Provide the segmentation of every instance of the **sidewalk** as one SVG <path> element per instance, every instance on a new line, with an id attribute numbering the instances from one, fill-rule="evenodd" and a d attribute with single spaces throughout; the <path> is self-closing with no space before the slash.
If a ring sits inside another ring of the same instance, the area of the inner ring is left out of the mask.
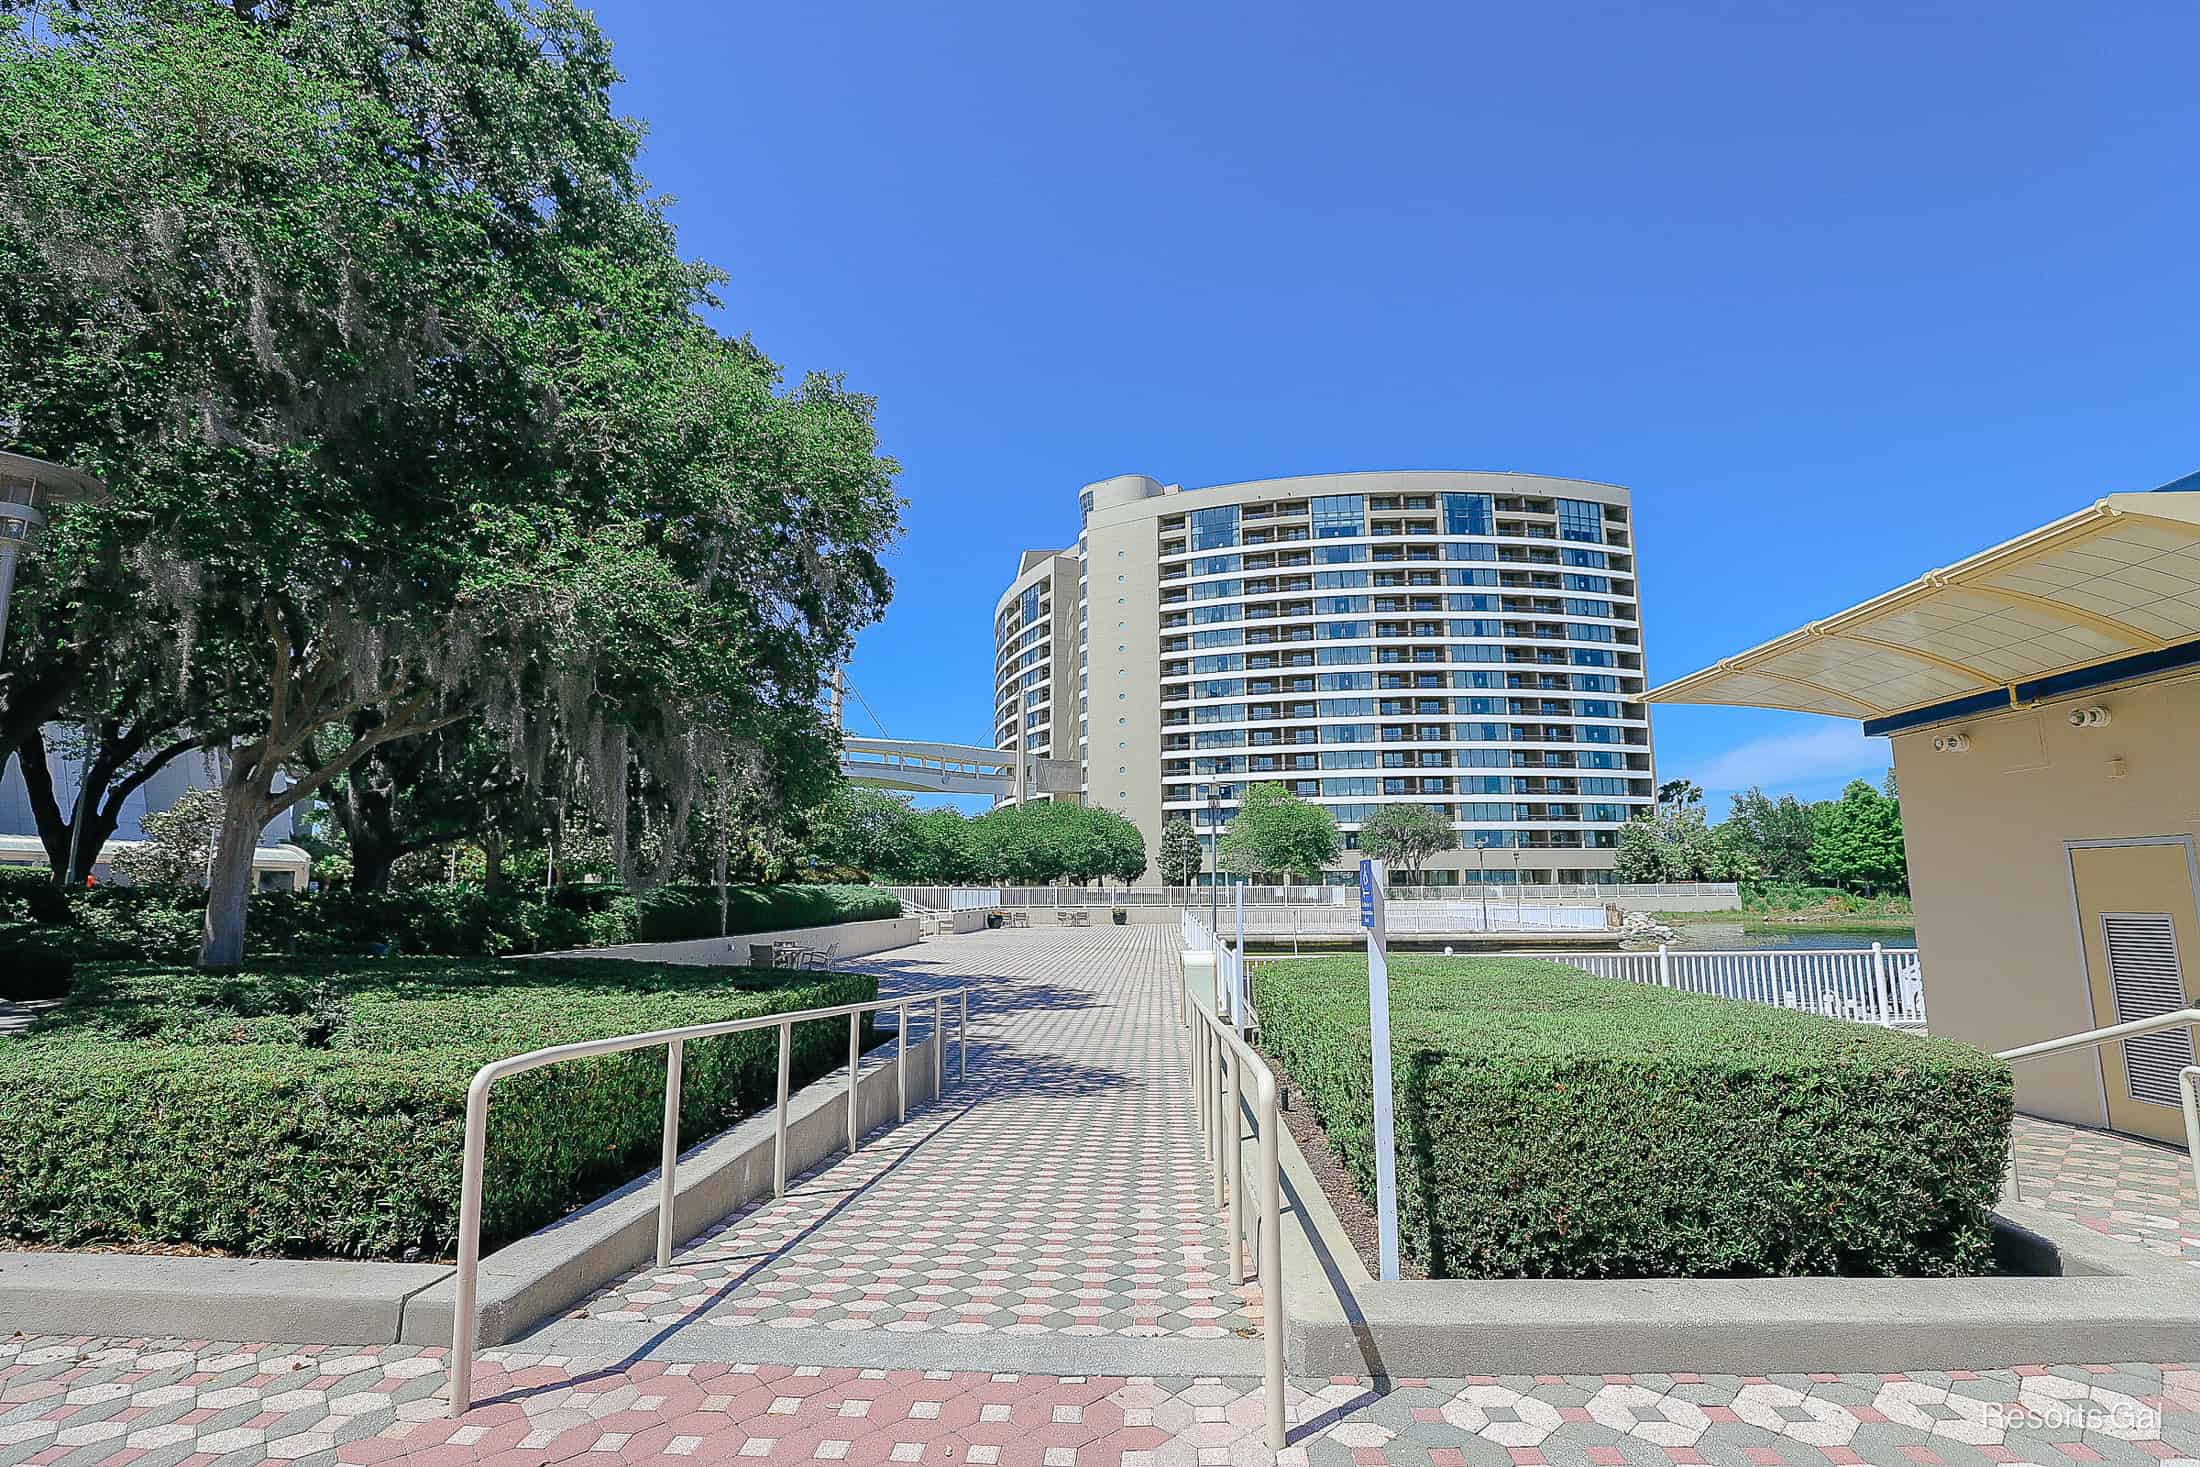
<path id="1" fill-rule="evenodd" d="M 1291 1446 L 1277 1455 L 1263 1445 L 1257 1290 L 1230 1287 L 1189 1101 L 1169 928 L 972 933 L 866 961 L 888 995 L 972 984 L 970 1079 L 931 1106 L 687 1245 L 668 1270 L 644 1269 L 512 1346 L 482 1353 L 474 1409 L 457 1421 L 443 1415 L 444 1350 L 0 1337 L 0 1466 L 238 1467 L 271 1461 L 544 1467 L 550 1463 L 893 1462 L 1065 1467 L 1286 1463 L 1602 1467 L 1713 1463 L 1745 1467 L 1974 1467 L 1988 1463 L 2200 1464 L 2200 1365 L 2062 1365 L 1902 1376 L 1828 1373 L 1766 1377 L 1673 1375 L 1291 1381 Z M 2019 1129 L 2027 1201 L 2100 1215 L 2095 1223 L 2188 1248 L 2200 1231 L 2177 1154 L 2028 1120 Z"/>

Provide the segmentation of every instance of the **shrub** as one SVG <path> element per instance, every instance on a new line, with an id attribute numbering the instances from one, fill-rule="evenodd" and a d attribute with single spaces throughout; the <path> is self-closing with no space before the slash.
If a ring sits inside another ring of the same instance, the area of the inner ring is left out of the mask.
<path id="1" fill-rule="evenodd" d="M 68 895 L 53 885 L 52 869 L 44 866 L 0 866 L 0 920 L 19 918 L 39 922 L 63 922 L 68 920 Z"/>
<path id="2" fill-rule="evenodd" d="M 68 992 L 74 972 L 75 950 L 71 930 L 23 921 L 0 919 L 0 1000 L 19 1001 L 58 998 Z"/>
<path id="3" fill-rule="evenodd" d="M 1391 962 L 1400 1234 L 1404 1250 L 1437 1277 L 1569 1277 L 1964 1274 L 1985 1268 L 1991 1256 L 1989 1212 L 1999 1194 L 2012 1117 L 2008 1067 L 1966 1045 L 1750 1004 L 1603 980 L 1548 962 L 1397 957 Z M 1254 981 L 1263 1042 L 1283 1061 L 1367 1195 L 1374 1195 L 1368 1002 L 1365 959 L 1324 959 L 1268 965 Z"/>
<path id="4" fill-rule="evenodd" d="M 726 933 L 736 935 L 897 917 L 902 914 L 900 900 L 884 888 L 861 885 L 785 885 L 729 887 Z M 665 885 L 638 893 L 638 942 L 665 942 L 717 937 L 721 931 L 717 888 L 708 884 Z"/>
<path id="5" fill-rule="evenodd" d="M 63 1246 L 105 1241 L 179 1241 L 260 1255 L 447 1256 L 454 1249 L 466 1085 L 480 1063 L 522 1050 L 577 1039 L 871 999 L 874 978 L 579 960 L 532 962 L 289 962 L 220 973 L 151 965 L 84 968 L 72 996 L 27 1035 L 0 1041 L 0 1234 Z M 521 1235 L 655 1164 L 663 1112 L 661 1050 L 576 1061 L 500 1082 L 491 1103 L 484 1222 L 485 1248 Z M 681 1138 L 690 1145 L 771 1100 L 776 1084 L 776 1032 L 767 1030 L 692 1043 L 685 1048 Z M 846 1062 L 847 1024 L 837 1020 L 795 1026 L 792 1068 L 799 1084 Z"/>

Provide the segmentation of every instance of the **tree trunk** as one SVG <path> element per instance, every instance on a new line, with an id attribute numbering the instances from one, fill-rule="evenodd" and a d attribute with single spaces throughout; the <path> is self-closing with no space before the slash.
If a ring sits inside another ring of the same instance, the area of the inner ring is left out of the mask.
<path id="1" fill-rule="evenodd" d="M 208 897 L 199 963 L 201 967 L 233 967 L 242 963 L 248 904 L 254 877 L 253 859 L 260 831 L 272 814 L 270 797 L 254 767 L 241 768 L 232 760 L 222 783 L 223 815 L 208 873 Z"/>
<path id="2" fill-rule="evenodd" d="M 494 836 L 485 836 L 478 843 L 484 857 L 483 891 L 485 896 L 492 898 L 501 896 L 506 888 L 506 873 L 504 867 L 504 841 Z"/>
<path id="3" fill-rule="evenodd" d="M 361 842 L 355 838 L 351 850 L 353 872 L 351 880 L 352 890 L 359 892 L 382 892 L 389 888 L 395 862 L 402 852 L 398 847 L 375 840 Z"/>

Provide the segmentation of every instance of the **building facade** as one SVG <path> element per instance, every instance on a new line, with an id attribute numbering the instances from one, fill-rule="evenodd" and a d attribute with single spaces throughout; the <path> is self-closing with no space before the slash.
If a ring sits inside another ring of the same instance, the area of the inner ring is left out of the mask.
<path id="1" fill-rule="evenodd" d="M 2200 720 L 2200 474 L 2153 492 L 2121 493 L 1652 691 L 1650 701 L 1777 708 L 1861 720 L 1865 734 L 1888 736 L 1896 765 L 1930 1030 L 1996 1052 L 2200 1008 L 2200 762 L 2193 757 Z M 2049 1118 L 2184 1143 L 2182 1072 L 2196 1060 L 2192 1029 L 2182 1026 L 2023 1061 L 2013 1066 L 2019 1108 Z"/>
<path id="2" fill-rule="evenodd" d="M 1034 758 L 1072 759 L 1075 755 L 1075 660 L 1079 567 L 1073 551 L 1030 550 L 1021 555 L 1017 576 L 997 602 L 995 624 L 995 748 L 1020 751 Z M 999 802 L 1015 803 L 1022 794 Z"/>
<path id="3" fill-rule="evenodd" d="M 1610 882 L 1620 825 L 1655 800 L 1629 495 L 1615 486 L 1511 473 L 1379 472 L 1311 476 L 1189 489 L 1132 474 L 1086 487 L 1077 551 L 1054 558 L 1054 648 L 1062 649 L 1064 560 L 1083 575 L 1074 624 L 1077 742 L 1087 801 L 1131 817 L 1155 851 L 1165 820 L 1190 819 L 1209 845 L 1250 783 L 1274 781 L 1335 815 L 1348 848 L 1334 875 L 1347 871 L 1361 820 L 1388 802 L 1434 806 L 1453 827 L 1459 845 L 1429 862 L 1428 882 Z M 1052 747 L 1066 749 L 1060 683 L 1053 692 Z"/>

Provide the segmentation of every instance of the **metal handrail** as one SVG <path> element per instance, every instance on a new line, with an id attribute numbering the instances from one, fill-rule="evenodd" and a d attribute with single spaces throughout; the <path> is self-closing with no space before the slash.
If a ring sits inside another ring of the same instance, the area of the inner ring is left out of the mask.
<path id="1" fill-rule="evenodd" d="M 471 1375 L 478 1329 L 477 1300 L 488 1105 L 491 1087 L 500 1079 L 569 1061 L 666 1045 L 667 1062 L 657 1218 L 657 1267 L 669 1267 L 673 1241 L 683 1055 L 686 1042 L 772 1027 L 779 1028 L 774 1141 L 774 1197 L 784 1196 L 792 1025 L 844 1016 L 850 1021 L 846 1124 L 849 1153 L 859 1146 L 859 1072 L 861 1019 L 863 1014 L 892 1008 L 898 1013 L 895 1060 L 900 1119 L 906 1120 L 908 1010 L 933 1006 L 935 1095 L 944 1089 L 944 1000 L 957 998 L 959 1014 L 956 1037 L 958 1081 L 967 1076 L 968 987 L 956 987 L 896 998 L 777 1013 L 546 1047 L 486 1063 L 477 1070 L 468 1086 L 448 1402 L 450 1416 L 461 1416 L 471 1407 Z"/>
<path id="2" fill-rule="evenodd" d="M 2188 1026 L 2200 1025 L 2200 1007 L 2192 1007 L 2145 1019 L 2131 1021 L 1997 1052 L 1996 1057 L 2008 1062 L 2016 1062 Z M 2200 1187 L 2200 1063 L 2182 1068 L 2179 1077 L 2179 1090 L 2190 1163 L 2193 1167 L 2196 1187 Z M 2009 1183 L 2013 1192 L 2019 1190 L 2014 1140 L 2012 1136 Z"/>
<path id="3" fill-rule="evenodd" d="M 1229 1024 L 1191 999 L 1187 989 L 1184 1005 L 1193 1027 L 1193 1087 L 1195 1104 L 1213 1177 L 1213 1206 L 1228 1209 L 1232 1283 L 1246 1283 L 1244 1209 L 1246 1190 L 1242 1133 L 1236 1122 L 1243 1109 L 1245 1075 L 1252 1075 L 1258 1136 L 1259 1219 L 1258 1268 L 1262 1294 L 1267 1445 L 1280 1450 L 1287 1442 L 1284 1384 L 1285 1309 L 1282 1283 L 1278 1087 L 1272 1070 Z"/>

